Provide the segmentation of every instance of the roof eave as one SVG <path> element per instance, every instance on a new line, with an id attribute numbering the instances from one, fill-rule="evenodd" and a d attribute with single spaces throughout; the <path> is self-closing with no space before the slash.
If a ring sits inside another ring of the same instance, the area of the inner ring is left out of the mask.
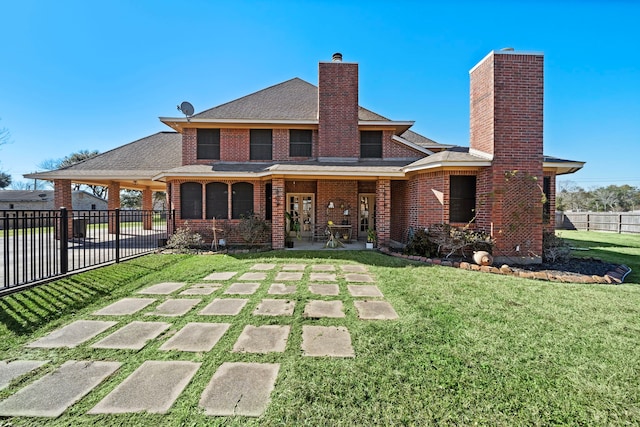
<path id="1" fill-rule="evenodd" d="M 574 173 L 578 171 L 583 168 L 586 162 L 582 162 L 576 161 L 568 162 L 566 161 L 562 162 L 544 161 L 543 164 L 543 168 L 548 169 L 555 169 L 556 175 L 561 175 Z"/>
<path id="2" fill-rule="evenodd" d="M 426 170 L 430 170 L 446 168 L 478 168 L 487 167 L 491 166 L 491 161 L 484 160 L 470 161 L 448 161 L 444 160 L 446 161 L 442 161 L 412 166 L 410 165 L 402 169 L 406 173 L 419 171 Z"/>

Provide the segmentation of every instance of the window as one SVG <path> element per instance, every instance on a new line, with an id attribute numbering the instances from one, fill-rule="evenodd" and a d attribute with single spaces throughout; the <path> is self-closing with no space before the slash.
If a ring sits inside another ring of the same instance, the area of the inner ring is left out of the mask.
<path id="1" fill-rule="evenodd" d="M 312 157 L 312 130 L 295 130 L 291 129 L 289 133 L 290 144 L 290 148 L 289 157 Z"/>
<path id="2" fill-rule="evenodd" d="M 233 195 L 232 202 L 232 219 L 239 219 L 243 216 L 253 213 L 253 185 L 245 182 L 240 183 L 233 183 L 232 188 Z"/>
<path id="3" fill-rule="evenodd" d="M 475 215 L 476 189 L 476 176 L 451 175 L 450 178 L 450 195 L 449 218 L 449 222 L 469 222 L 473 220 Z"/>
<path id="4" fill-rule="evenodd" d="M 180 187 L 181 199 L 181 219 L 202 219 L 202 188 L 201 184 L 193 182 L 182 183 Z"/>
<path id="5" fill-rule="evenodd" d="M 220 160 L 220 129 L 197 129 L 197 159 L 213 159 Z"/>
<path id="6" fill-rule="evenodd" d="M 226 183 L 214 182 L 206 184 L 206 218 L 211 219 L 215 217 L 217 219 L 228 219 L 228 186 Z"/>
<path id="7" fill-rule="evenodd" d="M 96 204 L 91 204 L 91 210 L 96 210 L 97 208 Z"/>
<path id="8" fill-rule="evenodd" d="M 551 190 L 551 178 L 548 176 L 543 176 L 543 192 L 545 196 L 543 207 L 543 224 L 550 224 L 551 212 L 550 196 Z"/>
<path id="9" fill-rule="evenodd" d="M 361 131 L 360 134 L 361 141 L 360 142 L 360 158 L 382 158 L 382 131 Z"/>
<path id="10" fill-rule="evenodd" d="M 272 160 L 272 129 L 252 129 L 250 132 L 250 160 Z"/>
<path id="11" fill-rule="evenodd" d="M 271 220 L 272 218 L 272 184 L 268 182 L 265 186 L 265 219 L 267 220 Z"/>
<path id="12" fill-rule="evenodd" d="M 14 209 L 14 204 L 9 204 L 9 209 Z"/>

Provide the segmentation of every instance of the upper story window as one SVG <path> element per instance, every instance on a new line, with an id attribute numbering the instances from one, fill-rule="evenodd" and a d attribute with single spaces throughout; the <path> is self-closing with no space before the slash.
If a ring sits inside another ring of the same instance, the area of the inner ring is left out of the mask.
<path id="1" fill-rule="evenodd" d="M 180 185 L 181 219 L 202 219 L 202 185 L 199 183 L 191 182 L 187 182 Z"/>
<path id="2" fill-rule="evenodd" d="M 551 219 L 551 206 L 550 202 L 551 186 L 551 177 L 547 176 L 543 176 L 543 191 L 545 197 L 543 207 L 543 224 L 549 224 Z"/>
<path id="3" fill-rule="evenodd" d="M 232 201 L 232 219 L 239 219 L 252 213 L 253 213 L 253 184 L 245 182 L 240 182 L 232 184 L 232 190 L 233 194 Z"/>
<path id="4" fill-rule="evenodd" d="M 272 129 L 250 129 L 250 160 L 272 160 Z"/>
<path id="5" fill-rule="evenodd" d="M 361 141 L 360 142 L 360 158 L 382 158 L 382 131 L 361 131 L 360 134 Z"/>
<path id="6" fill-rule="evenodd" d="M 206 218 L 210 219 L 214 218 L 219 219 L 228 219 L 228 184 L 219 182 L 214 182 L 206 184 Z"/>
<path id="7" fill-rule="evenodd" d="M 452 175 L 450 178 L 449 222 L 469 222 L 473 220 L 475 216 L 476 190 L 476 176 L 458 175 Z"/>
<path id="8" fill-rule="evenodd" d="M 197 129 L 197 159 L 207 159 L 220 160 L 220 129 Z"/>
<path id="9" fill-rule="evenodd" d="M 303 130 L 291 129 L 289 132 L 290 147 L 289 154 L 290 157 L 312 157 L 312 130 Z"/>

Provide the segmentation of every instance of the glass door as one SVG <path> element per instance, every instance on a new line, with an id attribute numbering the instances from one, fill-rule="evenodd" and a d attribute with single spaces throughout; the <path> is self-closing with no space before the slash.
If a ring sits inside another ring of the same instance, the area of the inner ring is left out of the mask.
<path id="1" fill-rule="evenodd" d="M 368 229 L 371 228 L 375 230 L 376 229 L 375 220 L 376 207 L 375 200 L 375 194 L 359 194 L 359 229 L 358 238 L 366 238 Z"/>
<path id="2" fill-rule="evenodd" d="M 314 194 L 297 193 L 297 194 L 289 193 L 287 197 L 288 202 L 287 207 L 291 220 L 288 226 L 290 236 L 294 237 L 299 233 L 300 237 L 312 237 L 313 230 L 315 221 Z"/>

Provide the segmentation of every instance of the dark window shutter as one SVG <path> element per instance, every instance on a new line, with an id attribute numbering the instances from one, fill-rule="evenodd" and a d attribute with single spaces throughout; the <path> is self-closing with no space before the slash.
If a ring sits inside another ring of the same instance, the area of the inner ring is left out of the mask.
<path id="1" fill-rule="evenodd" d="M 217 219 L 228 219 L 228 186 L 226 183 L 214 182 L 206 184 L 206 218 L 211 219 L 215 217 Z"/>
<path id="2" fill-rule="evenodd" d="M 207 159 L 220 160 L 220 129 L 197 129 L 197 159 Z"/>
<path id="3" fill-rule="evenodd" d="M 449 218 L 449 222 L 470 222 L 475 217 L 476 187 L 476 176 L 456 175 L 450 176 L 450 195 Z"/>
<path id="4" fill-rule="evenodd" d="M 250 132 L 250 160 L 272 160 L 272 129 L 252 129 Z"/>
<path id="5" fill-rule="evenodd" d="M 253 184 L 243 182 L 232 184 L 232 219 L 239 219 L 243 216 L 246 216 L 253 213 Z"/>
<path id="6" fill-rule="evenodd" d="M 382 158 L 382 131 L 361 131 L 360 134 L 361 139 L 360 144 L 360 158 Z"/>
<path id="7" fill-rule="evenodd" d="M 290 132 L 290 157 L 312 157 L 312 130 L 295 130 L 293 128 Z"/>
<path id="8" fill-rule="evenodd" d="M 202 187 L 200 183 L 188 182 L 181 184 L 180 188 L 181 218 L 184 219 L 202 219 Z"/>

